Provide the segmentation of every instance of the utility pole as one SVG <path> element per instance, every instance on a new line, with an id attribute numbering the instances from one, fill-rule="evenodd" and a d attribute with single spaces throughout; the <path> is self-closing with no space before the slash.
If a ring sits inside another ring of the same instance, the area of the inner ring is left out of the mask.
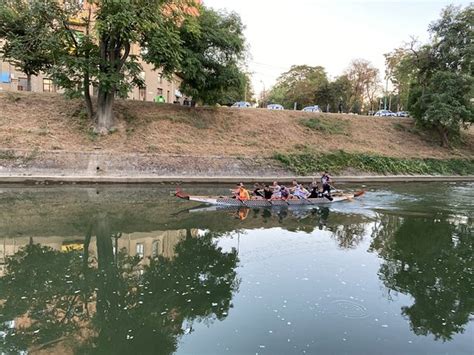
<path id="1" fill-rule="evenodd" d="M 248 83 L 246 80 L 245 88 L 244 97 L 244 101 L 247 102 L 247 91 Z"/>
<path id="2" fill-rule="evenodd" d="M 388 86 L 388 75 L 386 78 L 386 85 L 384 99 L 384 110 L 387 110 L 387 102 Z"/>

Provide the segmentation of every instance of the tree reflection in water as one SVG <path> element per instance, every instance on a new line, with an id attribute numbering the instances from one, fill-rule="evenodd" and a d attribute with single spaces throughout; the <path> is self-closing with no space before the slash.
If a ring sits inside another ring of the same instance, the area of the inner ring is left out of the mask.
<path id="1" fill-rule="evenodd" d="M 474 243 L 472 226 L 464 224 L 455 225 L 445 220 L 424 218 L 415 218 L 411 217 L 404 219 L 393 216 L 383 216 L 374 232 L 372 246 L 384 260 L 379 272 L 379 277 L 389 289 L 414 297 L 414 305 L 402 307 L 402 314 L 409 318 L 413 332 L 418 335 L 426 335 L 433 334 L 435 338 L 445 341 L 450 340 L 455 334 L 464 332 L 470 316 L 474 311 L 473 285 Z"/>
<path id="2" fill-rule="evenodd" d="M 189 235 L 177 244 L 173 258 L 158 256 L 145 264 L 136 256 L 130 256 L 122 250 L 114 255 L 114 241 L 121 236 L 111 233 L 106 216 L 101 216 L 86 237 L 84 252 L 71 250 L 66 253 L 33 244 L 28 245 L 8 260 L 5 276 L 0 279 L 0 322 L 3 326 L 4 340 L 0 344 L 0 352 L 13 353 L 23 350 L 52 349 L 56 346 L 56 351 L 66 348 L 77 353 L 105 353 L 109 354 L 134 353 L 170 354 L 176 351 L 179 338 L 192 330 L 192 324 L 196 321 L 212 322 L 225 319 L 231 307 L 233 294 L 238 290 L 239 282 L 235 269 L 238 263 L 237 251 L 224 252 L 215 242 L 216 235 L 209 233 L 198 238 Z M 97 257 L 89 256 L 89 244 L 94 233 L 96 235 Z M 15 327 L 10 327 L 8 322 L 15 320 Z"/>

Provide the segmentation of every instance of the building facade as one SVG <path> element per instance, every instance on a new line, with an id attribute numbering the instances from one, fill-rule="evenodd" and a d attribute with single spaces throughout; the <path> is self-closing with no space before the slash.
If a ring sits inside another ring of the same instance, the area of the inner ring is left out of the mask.
<path id="1" fill-rule="evenodd" d="M 165 77 L 160 69 L 157 70 L 151 65 L 141 60 L 140 63 L 143 69 L 141 75 L 145 83 L 144 87 L 135 87 L 128 93 L 128 99 L 144 101 L 154 101 L 160 97 L 160 102 L 168 103 L 189 104 L 191 99 L 183 95 L 179 90 L 182 80 L 179 76 L 175 74 L 170 77 Z M 27 87 L 27 76 L 10 63 L 4 61 L 0 58 L 0 91 L 26 91 Z M 62 92 L 62 90 L 54 85 L 53 81 L 45 74 L 31 77 L 31 92 Z M 71 18 L 69 23 L 80 38 L 85 31 L 85 26 L 83 20 Z M 88 12 L 93 14 L 95 7 L 87 2 L 81 2 L 84 9 L 84 15 Z M 130 55 L 137 55 L 140 59 L 141 48 L 137 45 L 133 45 Z M 91 94 L 96 94 L 95 88 L 91 87 Z M 0 39 L 0 48 L 4 45 Z"/>

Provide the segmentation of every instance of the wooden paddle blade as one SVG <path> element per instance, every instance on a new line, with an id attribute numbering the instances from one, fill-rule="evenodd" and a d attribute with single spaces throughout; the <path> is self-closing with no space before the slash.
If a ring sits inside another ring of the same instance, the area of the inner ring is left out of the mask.
<path id="1" fill-rule="evenodd" d="M 182 199 L 186 199 L 189 200 L 189 195 L 188 195 L 183 192 L 178 188 L 176 190 L 175 196 Z"/>
<path id="2" fill-rule="evenodd" d="M 358 191 L 354 193 L 354 197 L 359 197 L 365 194 L 365 191 L 363 190 L 359 191 Z"/>

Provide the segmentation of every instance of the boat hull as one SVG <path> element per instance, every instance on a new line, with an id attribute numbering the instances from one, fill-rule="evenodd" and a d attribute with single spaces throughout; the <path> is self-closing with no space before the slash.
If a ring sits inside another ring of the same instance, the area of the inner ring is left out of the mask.
<path id="1" fill-rule="evenodd" d="M 274 200 L 270 201 L 266 200 L 253 200 L 241 201 L 237 199 L 222 197 L 208 196 L 210 197 L 202 196 L 186 196 L 189 200 L 206 204 L 220 206 L 247 207 L 253 208 L 266 207 L 300 206 L 323 205 L 328 205 L 339 202 L 350 200 L 354 198 L 354 194 L 345 194 L 340 196 L 334 196 L 332 201 L 326 198 L 302 199 L 292 199 L 287 201 L 281 200 Z"/>

